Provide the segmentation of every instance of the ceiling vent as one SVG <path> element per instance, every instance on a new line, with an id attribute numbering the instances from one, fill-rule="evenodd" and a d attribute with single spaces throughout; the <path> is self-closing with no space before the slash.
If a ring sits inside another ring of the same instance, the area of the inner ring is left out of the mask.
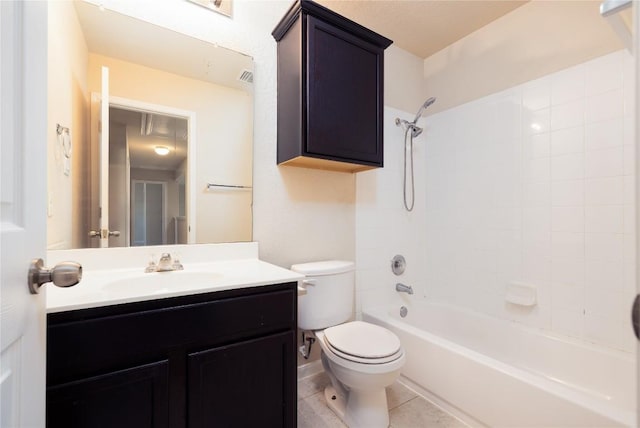
<path id="1" fill-rule="evenodd" d="M 252 84 L 253 82 L 253 72 L 252 72 L 248 70 L 244 70 L 238 78 L 240 81 Z"/>

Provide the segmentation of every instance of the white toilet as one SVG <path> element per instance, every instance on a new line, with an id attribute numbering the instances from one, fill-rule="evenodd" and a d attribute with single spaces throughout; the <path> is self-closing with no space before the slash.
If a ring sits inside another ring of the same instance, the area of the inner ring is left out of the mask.
<path id="1" fill-rule="evenodd" d="M 322 363 L 332 383 L 325 390 L 325 397 L 330 408 L 350 427 L 388 427 L 389 421 L 385 388 L 393 383 L 398 377 L 405 361 L 405 354 L 396 335 L 383 327 L 360 321 L 345 322 L 353 317 L 355 278 L 353 262 L 341 261 L 325 261 L 292 265 L 291 269 L 306 276 L 302 284 L 307 293 L 298 297 L 298 328 L 313 331 L 321 348 Z"/>

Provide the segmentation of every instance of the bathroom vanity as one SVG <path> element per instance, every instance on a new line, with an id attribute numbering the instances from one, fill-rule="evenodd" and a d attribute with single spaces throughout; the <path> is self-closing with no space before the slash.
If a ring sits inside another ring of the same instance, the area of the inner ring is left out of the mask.
<path id="1" fill-rule="evenodd" d="M 55 290 L 49 301 L 47 349 L 47 427 L 172 427 L 255 426 L 292 427 L 296 425 L 296 355 L 297 275 L 256 259 L 247 260 L 235 260 L 191 266 L 185 262 L 185 271 L 147 274 L 129 273 L 128 280 L 113 279 L 125 274 L 115 273 L 110 280 L 102 279 L 105 275 L 88 271 L 75 293 L 62 297 L 65 290 Z M 177 283 L 166 287 L 173 274 L 177 281 L 198 277 L 198 270 L 204 273 L 205 265 L 215 272 L 217 280 L 194 282 L 196 289 Z M 109 286 L 116 284 L 120 291 L 129 280 L 134 296 L 122 303 L 122 294 L 109 294 Z M 82 285 L 100 290 L 93 294 L 97 304 L 91 304 Z M 147 297 L 134 286 L 138 279 L 146 286 L 151 285 Z M 184 295 L 169 296 L 171 288 L 184 290 Z M 121 296 L 101 303 L 99 295 Z M 153 288 L 154 274 L 161 283 L 161 288 Z"/>

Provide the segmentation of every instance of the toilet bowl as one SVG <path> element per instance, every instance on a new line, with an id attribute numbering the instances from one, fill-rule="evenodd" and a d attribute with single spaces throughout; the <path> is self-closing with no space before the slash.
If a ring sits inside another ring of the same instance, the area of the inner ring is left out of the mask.
<path id="1" fill-rule="evenodd" d="M 405 361 L 404 350 L 398 345 L 397 349 L 389 355 L 380 357 L 360 355 L 352 355 L 335 348 L 328 340 L 324 330 L 314 332 L 322 349 L 321 357 L 323 366 L 331 381 L 331 385 L 326 388 L 324 393 L 328 406 L 350 427 L 388 427 L 389 421 L 386 393 L 386 387 L 391 385 L 398 377 Z M 330 328 L 345 327 L 375 327 L 385 330 L 381 327 L 358 321 Z"/>
<path id="2" fill-rule="evenodd" d="M 307 294 L 299 296 L 298 315 L 299 329 L 313 331 L 321 348 L 321 358 L 323 366 L 331 382 L 324 393 L 328 406 L 351 428 L 359 427 L 376 428 L 389 426 L 386 390 L 398 377 L 405 361 L 405 354 L 397 336 L 383 327 L 360 321 L 345 322 L 353 316 L 354 269 L 353 262 L 329 261 L 294 265 L 291 269 L 306 275 L 303 285 L 307 290 Z"/>

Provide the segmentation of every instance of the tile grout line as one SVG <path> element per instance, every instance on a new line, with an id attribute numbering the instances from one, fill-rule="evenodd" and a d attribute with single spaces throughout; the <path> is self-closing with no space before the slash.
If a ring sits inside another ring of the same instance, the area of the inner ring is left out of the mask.
<path id="1" fill-rule="evenodd" d="M 418 395 L 415 396 L 407 400 L 396 405 L 395 407 L 391 408 L 388 409 L 389 413 L 393 410 L 394 410 L 414 400 L 422 397 Z"/>

